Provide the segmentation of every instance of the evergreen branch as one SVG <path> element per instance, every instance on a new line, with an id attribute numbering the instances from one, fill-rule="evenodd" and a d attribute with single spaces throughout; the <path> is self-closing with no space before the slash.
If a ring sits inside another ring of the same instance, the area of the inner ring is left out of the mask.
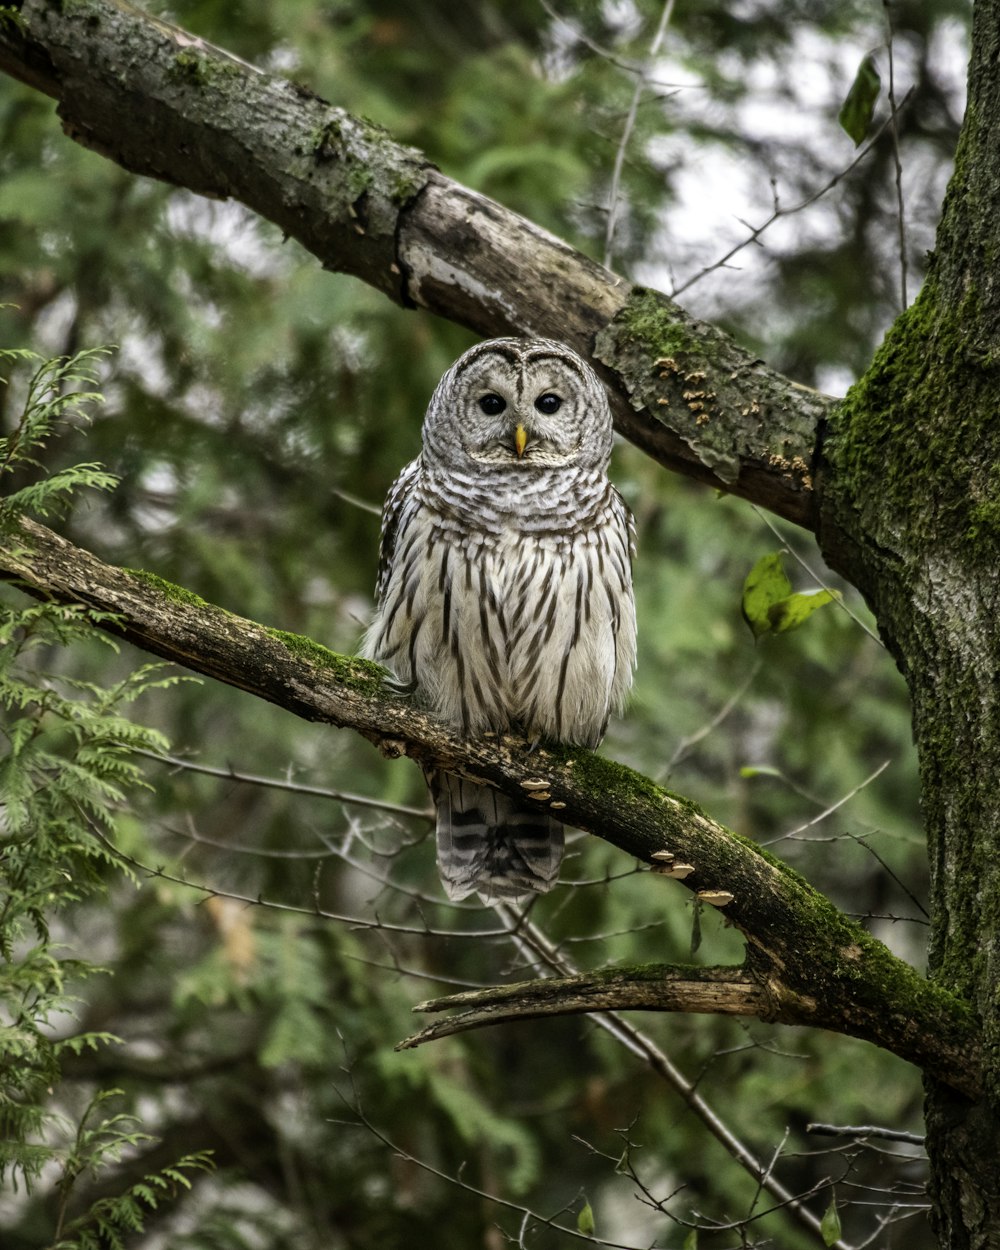
<path id="1" fill-rule="evenodd" d="M 24 520 L 0 541 L 0 574 L 36 595 L 115 614 L 103 626 L 148 651 L 272 702 L 304 718 L 354 729 L 391 758 L 403 756 L 488 782 L 509 793 L 523 796 L 525 781 L 541 802 L 559 804 L 563 820 L 596 834 L 691 889 L 702 903 L 720 906 L 747 941 L 746 972 L 762 995 L 761 1018 L 823 1027 L 869 1040 L 915 1063 L 965 1094 L 979 1090 L 981 1055 L 975 1015 L 962 1000 L 924 979 L 777 859 L 712 820 L 691 803 L 660 788 L 628 768 L 575 748 L 543 746 L 533 751 L 517 737 L 466 740 L 387 688 L 382 670 L 367 661 L 337 655 L 310 640 L 265 627 L 229 613 L 151 574 L 110 567 L 34 522 Z"/>

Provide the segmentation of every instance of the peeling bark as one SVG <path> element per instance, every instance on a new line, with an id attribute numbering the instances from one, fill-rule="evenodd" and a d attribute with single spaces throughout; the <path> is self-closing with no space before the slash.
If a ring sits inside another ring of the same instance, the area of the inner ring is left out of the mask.
<path id="1" fill-rule="evenodd" d="M 407 1049 L 460 1032 L 491 1025 L 546 1016 L 621 1010 L 645 1010 L 750 1016 L 781 1020 L 780 1008 L 768 1003 L 766 988 L 741 970 L 729 967 L 714 968 L 653 966 L 643 969 L 621 969 L 561 978 L 549 978 L 456 994 L 414 1005 L 414 1012 L 439 1012 L 451 1008 L 463 1008 L 459 1013 L 432 1024 L 397 1044 L 396 1050 Z"/>

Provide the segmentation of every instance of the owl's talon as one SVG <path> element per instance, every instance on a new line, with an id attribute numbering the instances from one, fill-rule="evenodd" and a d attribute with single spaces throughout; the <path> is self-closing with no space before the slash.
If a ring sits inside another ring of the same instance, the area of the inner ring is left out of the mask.
<path id="1" fill-rule="evenodd" d="M 416 692 L 417 686 L 417 682 L 413 679 L 407 682 L 403 682 L 394 678 L 384 678 L 383 685 L 388 692 L 401 697 L 410 697 Z"/>

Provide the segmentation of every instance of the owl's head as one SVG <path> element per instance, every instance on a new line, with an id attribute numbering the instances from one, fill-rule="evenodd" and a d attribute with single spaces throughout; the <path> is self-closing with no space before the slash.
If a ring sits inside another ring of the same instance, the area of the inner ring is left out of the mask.
<path id="1" fill-rule="evenodd" d="M 606 468 L 612 448 L 612 420 L 606 390 L 590 366 L 572 350 L 551 340 L 504 338 L 482 342 L 465 353 L 442 377 L 430 402 L 423 426 L 424 453 L 432 462 L 451 468 L 470 470 L 478 466 L 506 466 L 529 471 L 534 467 Z"/>

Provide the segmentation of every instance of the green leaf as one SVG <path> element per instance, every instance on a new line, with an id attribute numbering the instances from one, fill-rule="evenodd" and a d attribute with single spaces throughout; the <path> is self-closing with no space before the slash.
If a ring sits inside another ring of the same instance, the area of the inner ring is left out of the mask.
<path id="1" fill-rule="evenodd" d="M 881 81 L 873 56 L 868 53 L 861 62 L 851 87 L 838 115 L 839 124 L 853 140 L 856 146 L 860 145 L 868 132 L 876 103 L 880 93 Z"/>
<path id="2" fill-rule="evenodd" d="M 833 1197 L 821 1220 L 820 1231 L 826 1246 L 833 1246 L 839 1239 L 841 1235 L 841 1223 L 834 1198 Z"/>
<path id="3" fill-rule="evenodd" d="M 773 633 L 782 633 L 801 626 L 814 611 L 828 603 L 838 601 L 841 597 L 840 592 L 824 589 L 819 589 L 811 591 L 796 593 L 771 605 L 767 614 Z"/>
<path id="4" fill-rule="evenodd" d="M 593 1212 L 590 1203 L 585 1198 L 583 1206 L 577 1216 L 577 1230 L 582 1234 L 586 1236 L 595 1236 L 595 1222 Z"/>
<path id="5" fill-rule="evenodd" d="M 762 556 L 754 565 L 745 579 L 742 596 L 742 613 L 756 639 L 773 629 L 769 616 L 770 608 L 790 595 L 792 588 L 783 568 L 780 552 Z"/>
<path id="6" fill-rule="evenodd" d="M 685 1238 L 682 1250 L 697 1250 L 698 1242 L 698 1228 L 691 1228 Z"/>
<path id="7" fill-rule="evenodd" d="M 742 599 L 742 613 L 756 640 L 768 633 L 780 634 L 799 627 L 821 606 L 840 599 L 840 592 L 824 589 L 794 593 L 782 564 L 781 553 L 773 553 L 760 558 L 754 565 L 744 583 Z"/>

